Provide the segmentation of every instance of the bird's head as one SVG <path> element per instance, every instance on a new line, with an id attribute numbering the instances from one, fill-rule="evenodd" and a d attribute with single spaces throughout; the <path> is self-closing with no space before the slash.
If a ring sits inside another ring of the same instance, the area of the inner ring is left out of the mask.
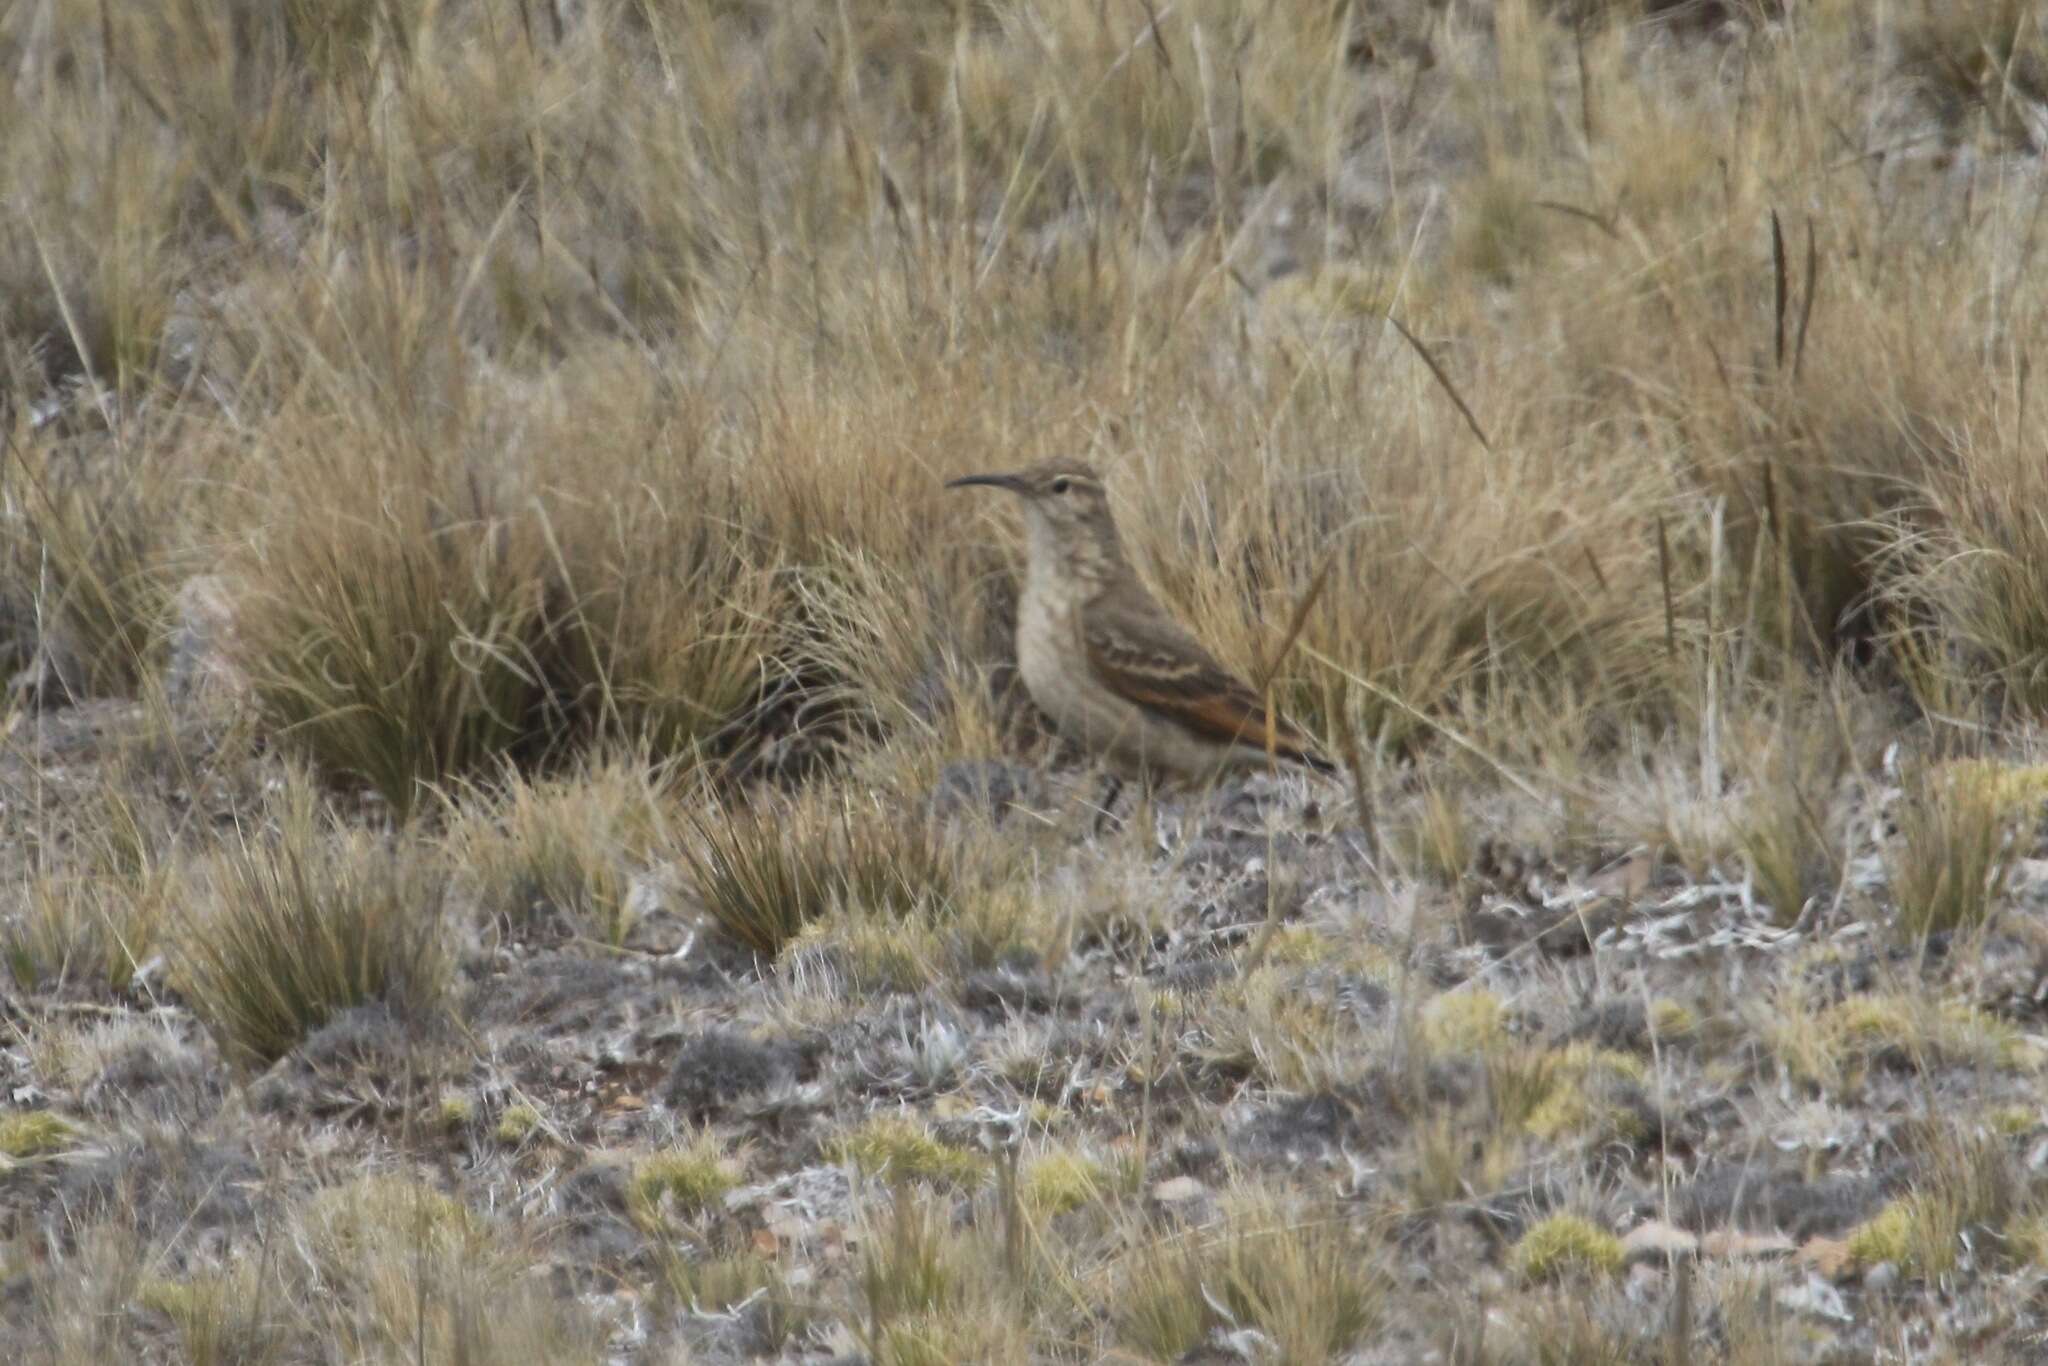
<path id="1" fill-rule="evenodd" d="M 1034 565 L 1050 554 L 1063 564 L 1081 572 L 1103 572 L 1123 563 L 1120 541 L 1102 480 L 1093 469 L 1076 461 L 1047 462 L 1015 473 L 974 475 L 951 480 L 946 487 L 988 486 L 1004 489 L 1018 495 L 1023 505 Z"/>

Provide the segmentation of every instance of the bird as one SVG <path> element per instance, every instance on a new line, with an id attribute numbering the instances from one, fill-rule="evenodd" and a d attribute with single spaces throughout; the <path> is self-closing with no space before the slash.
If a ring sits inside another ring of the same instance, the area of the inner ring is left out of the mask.
<path id="1" fill-rule="evenodd" d="M 947 489 L 981 486 L 1007 490 L 1021 499 L 1027 535 L 1027 563 L 1018 608 L 1016 646 L 1020 673 L 1031 698 L 1059 732 L 1107 765 L 1112 783 L 1104 803 L 1105 814 L 1129 775 L 1149 786 L 1161 779 L 1198 782 L 1283 760 L 1326 774 L 1336 771 L 1305 734 L 1270 708 L 1256 690 L 1224 666 L 1159 604 L 1130 566 L 1102 479 L 1088 464 L 1057 460 L 1012 473 L 978 474 L 948 480 Z"/>

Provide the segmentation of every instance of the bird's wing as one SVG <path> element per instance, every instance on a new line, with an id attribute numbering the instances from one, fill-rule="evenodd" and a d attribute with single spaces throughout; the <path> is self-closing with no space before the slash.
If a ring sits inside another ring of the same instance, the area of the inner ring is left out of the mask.
<path id="1" fill-rule="evenodd" d="M 1176 724 L 1197 737 L 1222 744 L 1241 743 L 1264 748 L 1271 728 L 1274 752 L 1281 756 L 1328 772 L 1329 764 L 1313 751 L 1312 743 L 1283 718 L 1269 713 L 1262 699 L 1216 660 L 1150 600 L 1131 601 L 1113 591 L 1091 602 L 1080 614 L 1083 647 L 1097 677 L 1118 695 Z"/>

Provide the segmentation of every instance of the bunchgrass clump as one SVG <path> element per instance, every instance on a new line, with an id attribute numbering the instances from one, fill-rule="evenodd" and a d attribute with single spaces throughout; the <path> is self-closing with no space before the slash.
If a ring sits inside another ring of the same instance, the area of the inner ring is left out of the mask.
<path id="1" fill-rule="evenodd" d="M 26 884 L 12 909 L 0 914 L 0 964 L 21 988 L 57 990 L 79 986 L 120 992 L 129 986 L 137 969 L 158 950 L 166 910 L 176 892 L 178 872 L 169 855 L 176 840 L 168 811 L 139 792 L 140 784 L 126 771 L 108 775 L 79 807 L 64 813 L 62 835 L 37 840 L 40 871 Z"/>
<path id="2" fill-rule="evenodd" d="M 1889 858 L 1891 879 L 1902 930 L 1915 938 L 1982 926 L 1999 901 L 2016 857 L 2029 844 L 2026 835 L 2038 825 L 2039 784 L 2016 781 L 2018 776 L 1987 762 L 1916 766 L 1907 776 L 1897 815 L 1900 837 Z"/>
<path id="3" fill-rule="evenodd" d="M 1843 822 L 1838 818 L 1836 793 L 1848 763 L 1834 726 L 1807 727 L 1804 717 L 1792 723 L 1782 723 L 1770 739 L 1737 822 L 1736 835 L 1759 897 L 1770 906 L 1776 924 L 1791 925 L 1813 899 L 1833 894 L 1840 880 Z"/>
<path id="4" fill-rule="evenodd" d="M 1492 1304 L 1472 1305 L 1473 1312 L 1506 1323 L 1512 1341 L 1529 1345 L 1527 1355 L 1513 1359 L 1559 1366 L 1631 1366 L 1660 1359 L 1640 1324 L 1640 1318 L 1586 1292 L 1585 1285 L 1569 1282 L 1537 1289 L 1496 1309 Z M 1769 1348 L 1777 1345 L 1777 1338 L 1767 1338 L 1766 1360 Z"/>
<path id="5" fill-rule="evenodd" d="M 322 1188 L 305 1201 L 294 1217 L 293 1235 L 319 1290 L 298 1289 L 311 1318 L 308 1331 L 316 1341 L 344 1346 L 353 1356 L 371 1358 L 422 1352 L 435 1359 L 485 1361 L 594 1359 L 600 1325 L 573 1303 L 534 1290 L 530 1283 L 531 1250 L 502 1237 L 496 1222 L 426 1184 L 404 1178 L 372 1176 Z"/>
<path id="6" fill-rule="evenodd" d="M 948 957 L 938 932 L 919 920 L 894 921 L 839 908 L 808 924 L 788 945 L 780 969 L 793 981 L 846 998 L 892 993 L 914 993 L 938 981 Z"/>
<path id="7" fill-rule="evenodd" d="M 1519 1127 L 1509 1127 L 1481 1114 L 1430 1111 L 1418 1117 L 1409 1130 L 1405 1154 L 1399 1166 L 1405 1196 L 1420 1211 L 1481 1197 L 1499 1189 L 1522 1160 L 1527 1146 Z"/>
<path id="8" fill-rule="evenodd" d="M 165 453 L 146 444 L 135 452 L 143 467 L 133 471 L 108 443 L 58 452 L 49 441 L 21 447 L 22 465 L 9 460 L 9 514 L 0 514 L 0 563 L 9 589 L 0 595 L 0 610 L 15 621 L 34 624 L 30 648 L 41 655 L 36 667 L 52 697 L 134 695 L 161 657 L 158 648 L 174 583 L 173 546 L 177 525 L 149 496 L 172 498 L 171 479 L 153 477 Z"/>
<path id="9" fill-rule="evenodd" d="M 282 1292 L 281 1284 L 265 1284 L 265 1268 L 252 1259 L 243 1259 L 222 1270 L 200 1273 L 182 1281 L 154 1280 L 143 1284 L 138 1301 L 144 1307 L 170 1319 L 186 1358 L 198 1366 L 225 1366 L 233 1362 L 262 1362 L 283 1359 L 287 1333 L 274 1314 L 274 1298 Z"/>
<path id="10" fill-rule="evenodd" d="M 1913 1200 L 1907 1198 L 1890 1202 L 1875 1215 L 1852 1230 L 1847 1240 L 1848 1254 L 1860 1268 L 1867 1269 L 1883 1263 L 1906 1267 L 1925 1243 L 1923 1222 Z M 1952 1251 L 1942 1257 L 1943 1266 L 1953 1259 Z"/>
<path id="11" fill-rule="evenodd" d="M 2014 721 L 2048 715 L 2048 511 L 2048 478 L 2032 442 L 1987 426 L 1966 436 L 1957 435 L 1945 459 L 1930 461 L 1919 491 L 1927 506 L 1924 517 L 1899 522 L 1887 549 L 1886 647 L 1923 708 L 1941 718 L 1979 714 Z"/>
<path id="12" fill-rule="evenodd" d="M 1329 1003 L 1299 989 L 1298 974 L 1266 965 L 1244 977 L 1221 984 L 1201 1006 L 1199 1041 L 1191 1051 L 1206 1069 L 1223 1077 L 1253 1077 L 1289 1090 L 1312 1091 L 1331 1084 L 1343 1069 L 1342 1059 L 1333 1056 L 1332 1043 L 1340 1028 Z"/>
<path id="13" fill-rule="evenodd" d="M 1646 1118 L 1638 1101 L 1647 1070 L 1633 1055 L 1577 1044 L 1551 1051 L 1548 1092 L 1528 1110 L 1522 1126 L 1533 1137 L 1547 1141 L 1591 1142 L 1618 1139 L 1637 1141 L 1645 1137 Z"/>
<path id="14" fill-rule="evenodd" d="M 632 877 L 652 863 L 665 826 L 658 783 L 647 764 L 623 757 L 583 765 L 557 778 L 533 779 L 513 770 L 496 791 L 478 790 L 455 809 L 450 853 L 476 883 L 483 912 L 502 917 L 515 932 L 530 932 L 559 915 L 570 932 L 616 948 L 633 929 Z"/>
<path id="15" fill-rule="evenodd" d="M 1031 1315 L 1042 1284 L 1020 1260 L 1010 1258 L 987 1227 L 959 1223 L 952 1196 L 919 1191 L 913 1184 L 899 1181 L 891 1187 L 885 1209 L 867 1221 L 857 1273 L 854 1329 L 874 1361 L 892 1366 L 937 1366 L 957 1360 L 1020 1364 L 1031 1359 Z"/>
<path id="16" fill-rule="evenodd" d="M 316 798 L 301 787 L 291 794 L 272 829 L 246 828 L 208 860 L 198 879 L 206 890 L 198 906 L 174 929 L 173 973 L 192 1009 L 230 1056 L 249 1066 L 265 1066 L 340 1011 L 380 1001 L 406 1020 L 424 1021 L 440 1010 L 452 967 L 443 913 L 448 875 L 427 852 L 343 827 L 321 812 Z"/>
<path id="17" fill-rule="evenodd" d="M 85 1362 L 120 1360 L 131 1341 L 129 1312 L 145 1282 L 146 1260 L 137 1232 L 118 1221 L 100 1221 L 87 1224 L 45 1258 L 15 1260 L 9 1267 L 19 1289 L 4 1326 L 26 1330 L 52 1359 Z"/>
<path id="18" fill-rule="evenodd" d="M 1371 1246 L 1331 1211 L 1320 1218 L 1282 1220 L 1273 1212 L 1248 1211 L 1222 1234 L 1186 1234 L 1153 1238 L 1130 1253 L 1123 1275 L 1118 1321 L 1121 1340 L 1154 1359 L 1173 1360 L 1202 1344 L 1216 1328 L 1255 1328 L 1278 1346 L 1282 1359 L 1303 1361 L 1336 1359 L 1357 1343 L 1379 1319 L 1388 1283 Z"/>
<path id="19" fill-rule="evenodd" d="M 773 544 L 741 535 L 717 473 L 670 429 L 663 397 L 637 366 L 622 373 L 598 356 L 561 382 L 603 415 L 576 428 L 563 410 L 531 397 L 523 405 L 537 431 L 483 462 L 465 456 L 464 439 L 495 444 L 500 413 L 480 411 L 462 382 L 426 365 L 406 369 L 403 385 L 430 391 L 408 403 L 355 377 L 334 380 L 325 401 L 343 405 L 379 433 L 376 441 L 341 445 L 307 414 L 293 458 L 310 477 L 280 482 L 265 495 L 262 529 L 236 567 L 243 587 L 233 652 L 268 723 L 331 777 L 369 786 L 403 817 L 450 780 L 492 777 L 508 762 L 533 765 L 595 738 L 639 744 L 682 759 L 729 753 L 750 737 L 732 729 L 771 673 L 787 624 L 786 579 Z M 433 326 L 381 294 L 371 303 L 431 333 Z M 445 337 L 414 339 L 432 355 Z"/>
<path id="20" fill-rule="evenodd" d="M 319 478 L 292 486 L 240 576 L 247 585 L 238 613 L 235 657 L 268 724 L 325 774 L 369 787 L 403 818 L 438 784 L 488 768 L 546 741 L 548 691 L 537 649 L 548 631 L 546 545 L 533 527 L 489 501 L 478 484 L 439 487 L 397 468 L 353 467 L 331 450 L 295 453 Z"/>
<path id="21" fill-rule="evenodd" d="M 59 990 L 70 984 L 89 984 L 120 991 L 154 949 L 164 907 L 160 895 L 82 877 L 43 877 L 25 889 L 20 904 L 0 924 L 0 961 L 19 988 Z"/>
<path id="22" fill-rule="evenodd" d="M 884 800 L 814 789 L 786 799 L 764 796 L 750 806 L 707 798 L 708 810 L 690 812 L 680 854 L 704 906 L 725 934 L 763 956 L 772 958 L 808 925 L 835 910 L 887 919 L 938 913 L 950 903 L 964 880 L 956 851 L 920 810 Z"/>
<path id="23" fill-rule="evenodd" d="M 1564 1050 L 1547 1049 L 1534 1042 L 1513 1040 L 1487 1050 L 1478 1058 L 1486 1080 L 1486 1100 L 1488 1120 L 1497 1131 L 1522 1131 L 1538 1119 L 1540 1111 L 1567 1085 L 1574 1070 L 1568 1065 Z"/>
<path id="24" fill-rule="evenodd" d="M 1949 1274 L 1966 1255 L 1990 1265 L 2023 1263 L 2034 1253 L 2027 1221 L 2039 1211 L 2039 1198 L 2028 1191 L 2011 1153 L 1997 1136 L 1960 1132 L 1948 1125 L 1934 1126 L 1923 1140 L 1923 1158 L 1912 1186 L 1853 1231 L 1847 1239 L 1849 1256 L 1862 1269 L 1887 1261 L 1908 1275 L 1930 1279 Z"/>
<path id="25" fill-rule="evenodd" d="M 946 1306 L 957 1293 L 963 1269 L 958 1254 L 958 1239 L 951 1229 L 945 1200 L 919 1196 L 908 1184 L 897 1184 L 881 1229 L 866 1243 L 859 1270 L 860 1292 L 871 1327 L 878 1329 L 899 1316 L 926 1312 Z"/>
<path id="26" fill-rule="evenodd" d="M 813 1317 L 806 1311 L 806 1302 L 790 1289 L 775 1260 L 752 1251 L 706 1256 L 690 1256 L 671 1249 L 663 1254 L 664 1286 L 694 1313 L 720 1313 L 744 1304 L 753 1306 L 753 1322 L 764 1346 L 777 1349 Z"/>
<path id="27" fill-rule="evenodd" d="M 830 1141 L 828 1150 L 835 1160 L 849 1162 L 869 1179 L 936 1182 L 970 1188 L 981 1181 L 986 1165 L 978 1154 L 940 1142 L 918 1121 L 880 1115 Z"/>
<path id="28" fill-rule="evenodd" d="M 2011 1023 L 1962 1001 L 1945 1000 L 1920 988 L 1859 992 L 1815 1013 L 1802 1004 L 1800 993 L 1787 992 L 1753 1006 L 1752 1024 L 1793 1075 L 1827 1088 L 1853 1094 L 1873 1071 L 1910 1072 L 1932 1067 L 1992 1068 L 2032 1073 L 2042 1065 L 2043 1053 Z"/>
<path id="29" fill-rule="evenodd" d="M 632 1194 L 637 1207 L 651 1218 L 668 1209 L 687 1218 L 716 1208 L 727 1191 L 738 1181 L 737 1165 L 709 1131 L 640 1160 L 633 1169 Z"/>
<path id="30" fill-rule="evenodd" d="M 476 1119 L 477 1107 L 473 1097 L 458 1093 L 442 1096 L 433 1112 L 433 1126 L 451 1134 L 458 1134 L 468 1129 Z"/>
<path id="31" fill-rule="evenodd" d="M 609 452 L 603 482 L 585 489 L 585 459 L 558 464 L 560 449 L 536 457 L 533 477 L 544 489 L 539 535 L 550 549 L 548 630 L 532 647 L 544 659 L 554 723 L 572 741 L 607 736 L 677 758 L 726 756 L 757 739 L 745 725 L 748 705 L 778 678 L 785 693 L 804 694 L 783 663 L 796 611 L 783 550 L 774 539 L 744 535 L 726 474 L 655 417 L 663 395 L 640 388 L 607 438 L 619 446 Z M 601 368 L 589 381 L 588 402 L 609 402 L 628 377 Z"/>
<path id="32" fill-rule="evenodd" d="M 355 1259 L 408 1248 L 428 1253 L 477 1252 L 488 1244 L 488 1231 L 482 1220 L 457 1200 L 427 1184 L 396 1177 L 368 1176 L 320 1189 L 312 1195 L 300 1217 L 309 1237 L 309 1248 L 329 1269 L 340 1269 Z"/>

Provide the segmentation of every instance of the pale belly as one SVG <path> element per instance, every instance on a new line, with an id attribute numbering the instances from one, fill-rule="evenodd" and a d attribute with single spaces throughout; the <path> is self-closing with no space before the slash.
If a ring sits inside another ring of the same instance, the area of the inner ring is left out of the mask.
<path id="1" fill-rule="evenodd" d="M 1063 736 L 1116 769 L 1155 776 L 1199 777 L 1236 764 L 1264 762 L 1264 753 L 1243 746 L 1223 747 L 1200 741 L 1175 724 L 1152 715 L 1093 680 L 1087 672 L 1084 652 L 1070 604 L 1047 601 L 1045 595 L 1027 591 L 1019 605 L 1018 650 L 1020 673 L 1033 700 Z"/>

